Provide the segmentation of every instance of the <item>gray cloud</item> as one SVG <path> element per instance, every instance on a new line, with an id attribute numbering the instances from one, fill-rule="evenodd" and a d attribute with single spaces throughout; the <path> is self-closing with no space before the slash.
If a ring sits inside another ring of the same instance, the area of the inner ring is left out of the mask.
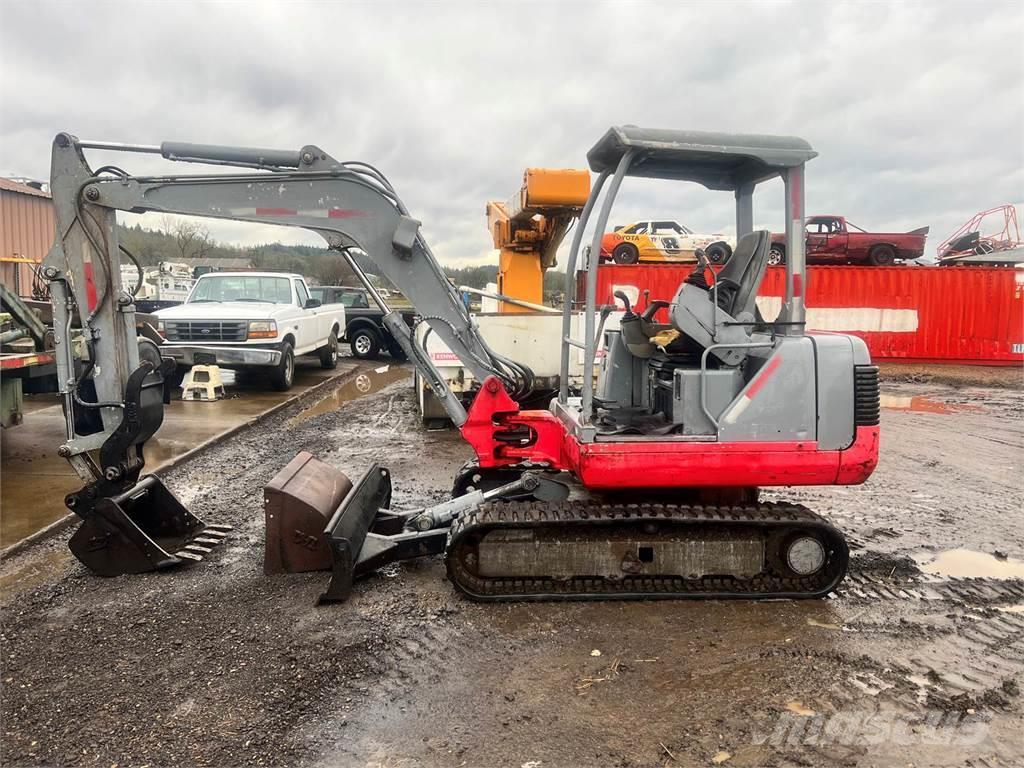
<path id="1" fill-rule="evenodd" d="M 418 218 L 436 253 L 449 264 L 492 259 L 483 204 L 510 196 L 526 166 L 582 167 L 587 150 L 610 124 L 795 134 L 808 139 L 822 154 L 808 169 L 807 211 L 842 213 L 866 228 L 903 229 L 932 225 L 931 248 L 976 210 L 1023 197 L 1024 175 L 1023 10 L 1014 3 L 486 3 L 8 3 L 0 4 L 0 170 L 46 179 L 51 137 L 63 129 L 90 138 L 144 143 L 177 140 L 292 148 L 315 142 L 340 159 L 364 159 L 383 168 Z M 731 198 L 694 187 L 630 180 L 612 216 L 616 224 L 651 215 L 676 217 L 697 230 L 719 230 L 732 224 Z M 781 226 L 781 184 L 757 195 L 755 220 L 766 227 Z M 278 231 L 213 225 L 217 238 L 251 242 L 274 238 Z M 118 158 L 138 173 L 154 170 L 151 158 Z"/>

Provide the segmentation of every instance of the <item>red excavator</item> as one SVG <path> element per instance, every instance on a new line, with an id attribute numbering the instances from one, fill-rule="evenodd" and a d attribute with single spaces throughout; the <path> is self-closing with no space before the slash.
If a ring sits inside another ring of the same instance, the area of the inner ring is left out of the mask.
<path id="1" fill-rule="evenodd" d="M 160 425 L 166 360 L 140 359 L 134 336 L 132 299 L 121 287 L 115 210 L 183 214 L 306 228 L 323 236 L 386 311 L 384 322 L 477 456 L 455 478 L 452 499 L 427 509 L 390 510 L 391 475 L 376 465 L 353 484 L 340 471 L 302 453 L 267 486 L 267 570 L 333 569 L 325 601 L 347 598 L 354 578 L 387 562 L 443 552 L 451 581 L 471 598 L 488 600 L 706 597 L 814 597 L 830 593 L 844 576 L 849 552 L 841 532 L 800 504 L 758 501 L 759 487 L 860 484 L 878 462 L 879 377 L 860 338 L 805 331 L 804 167 L 817 153 L 801 138 L 644 129 L 630 126 L 611 128 L 587 154 L 596 179 L 575 228 L 568 259 L 565 294 L 570 296 L 578 267 L 587 270 L 586 299 L 578 325 L 568 304 L 562 316 L 560 389 L 544 410 L 525 410 L 518 404 L 536 396 L 531 370 L 492 351 L 428 247 L 415 220 L 383 173 L 363 162 L 339 162 L 315 145 L 288 151 L 173 143 L 150 146 L 87 141 L 62 133 L 54 140 L 52 185 L 60 235 L 44 266 L 58 320 L 78 306 L 94 366 L 74 377 L 63 338 L 57 343 L 69 439 L 61 449 L 87 482 L 67 503 L 85 519 L 70 547 L 87 566 L 102 574 L 162 568 L 200 559 L 226 532 L 189 514 L 155 476 L 141 477 L 143 444 Z M 735 196 L 737 243 L 732 257 L 710 283 L 700 262 L 669 302 L 652 302 L 638 314 L 622 293 L 618 326 L 607 322 L 613 308 L 595 306 L 600 241 L 625 176 L 694 183 Z M 352 248 L 368 254 L 481 385 L 467 404 L 450 391 L 401 315 L 389 309 L 350 254 Z M 778 318 L 763 318 L 754 302 L 770 256 L 771 234 L 753 230 L 752 192 L 759 183 L 781 177 L 785 185 L 786 297 Z M 160 154 L 166 159 L 231 167 L 229 174 L 135 176 L 114 165 L 91 170 L 83 154 L 91 149 Z M 570 388 L 571 357 L 583 362 L 582 388 Z"/>

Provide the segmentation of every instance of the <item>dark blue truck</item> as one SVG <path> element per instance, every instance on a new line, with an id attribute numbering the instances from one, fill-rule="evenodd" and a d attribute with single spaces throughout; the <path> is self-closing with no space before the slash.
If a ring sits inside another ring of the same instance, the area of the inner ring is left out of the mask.
<path id="1" fill-rule="evenodd" d="M 321 305 L 342 304 L 345 308 L 346 324 L 344 339 L 349 343 L 353 356 L 362 359 L 377 359 L 382 351 L 387 351 L 394 359 L 405 360 L 405 355 L 391 334 L 384 326 L 382 320 L 384 313 L 364 288 L 343 286 L 310 286 L 311 297 L 321 300 Z M 416 313 L 410 310 L 402 313 L 404 320 L 412 327 Z"/>

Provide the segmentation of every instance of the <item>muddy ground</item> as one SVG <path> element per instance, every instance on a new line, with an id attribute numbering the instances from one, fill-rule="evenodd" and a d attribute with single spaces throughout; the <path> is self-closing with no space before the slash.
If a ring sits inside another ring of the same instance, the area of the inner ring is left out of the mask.
<path id="1" fill-rule="evenodd" d="M 168 484 L 204 519 L 234 524 L 231 539 L 202 564 L 177 572 L 105 580 L 92 577 L 66 554 L 64 535 L 2 563 L 2 741 L 4 765 L 515 766 L 736 766 L 1011 765 L 1023 762 L 1024 581 L 1004 578 L 1024 574 L 1024 492 L 1020 475 L 1024 441 L 1020 391 L 902 383 L 886 386 L 881 467 L 864 487 L 800 489 L 778 494 L 821 510 L 848 533 L 855 551 L 850 577 L 831 599 L 816 601 L 476 605 L 454 593 L 437 558 L 396 566 L 359 584 L 350 603 L 314 608 L 325 574 L 263 577 L 262 485 L 302 448 L 356 475 L 377 459 L 392 469 L 397 507 L 441 500 L 469 451 L 455 433 L 420 429 L 406 374 L 365 370 L 361 389 L 384 387 L 353 401 L 344 394 L 311 411 L 285 410 L 166 475 Z M 982 578 L 959 579 L 918 569 L 922 568 Z"/>

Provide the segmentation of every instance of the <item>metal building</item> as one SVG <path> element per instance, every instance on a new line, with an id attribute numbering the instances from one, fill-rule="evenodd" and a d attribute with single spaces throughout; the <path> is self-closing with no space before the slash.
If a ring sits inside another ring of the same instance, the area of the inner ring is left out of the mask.
<path id="1" fill-rule="evenodd" d="M 55 219 L 52 201 L 48 192 L 0 176 L 0 282 L 21 296 L 32 296 L 33 266 L 39 264 L 47 254 L 53 242 L 55 233 Z"/>

